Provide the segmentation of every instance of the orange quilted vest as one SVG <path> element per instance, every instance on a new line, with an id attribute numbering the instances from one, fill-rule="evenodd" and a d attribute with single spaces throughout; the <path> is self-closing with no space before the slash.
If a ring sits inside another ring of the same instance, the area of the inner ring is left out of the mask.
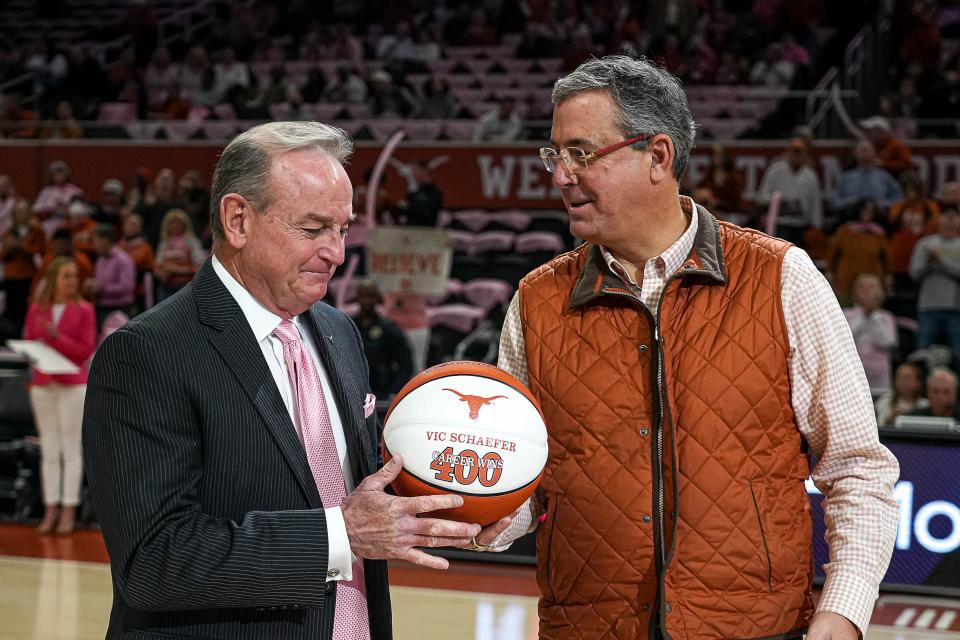
<path id="1" fill-rule="evenodd" d="M 653 638 L 657 625 L 663 637 L 676 639 L 787 638 L 805 628 L 812 613 L 810 590 L 812 572 L 810 507 L 804 485 L 809 465 L 791 407 L 787 364 L 788 342 L 780 302 L 780 269 L 788 244 L 717 220 L 698 206 L 699 226 L 692 253 L 667 286 L 661 299 L 659 324 L 607 267 L 597 246 L 586 245 L 539 268 L 520 283 L 520 301 L 531 389 L 541 403 L 548 425 L 550 452 L 541 488 L 548 512 L 538 538 L 541 639 Z"/>

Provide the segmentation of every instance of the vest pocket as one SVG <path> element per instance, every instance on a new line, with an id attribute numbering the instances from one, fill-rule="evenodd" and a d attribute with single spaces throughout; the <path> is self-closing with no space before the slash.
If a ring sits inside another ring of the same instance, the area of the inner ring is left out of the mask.
<path id="1" fill-rule="evenodd" d="M 759 533 L 767 568 L 768 591 L 773 592 L 772 562 L 769 547 L 766 536 L 763 513 L 761 508 L 760 491 L 760 487 L 754 486 L 758 482 L 752 479 L 749 484 L 750 488 L 751 496 L 757 518 Z"/>
<path id="2" fill-rule="evenodd" d="M 552 573 L 554 569 L 552 555 L 553 537 L 559 497 L 555 496 L 547 496 L 547 506 L 546 517 L 538 534 L 537 555 L 541 560 L 541 567 L 537 574 L 538 585 L 545 599 L 549 601 L 557 601 L 552 587 L 553 581 Z"/>

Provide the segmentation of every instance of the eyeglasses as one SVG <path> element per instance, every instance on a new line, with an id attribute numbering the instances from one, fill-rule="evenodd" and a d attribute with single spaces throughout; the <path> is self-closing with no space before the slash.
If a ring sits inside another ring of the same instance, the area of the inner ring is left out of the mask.
<path id="1" fill-rule="evenodd" d="M 623 141 L 601 148 L 589 153 L 578 147 L 566 147 L 556 150 L 550 147 L 542 147 L 539 152 L 542 161 L 546 170 L 550 173 L 555 173 L 558 165 L 558 159 L 562 159 L 567 172 L 575 174 L 586 168 L 591 162 L 636 142 L 653 137 L 646 134 L 641 134 Z"/>

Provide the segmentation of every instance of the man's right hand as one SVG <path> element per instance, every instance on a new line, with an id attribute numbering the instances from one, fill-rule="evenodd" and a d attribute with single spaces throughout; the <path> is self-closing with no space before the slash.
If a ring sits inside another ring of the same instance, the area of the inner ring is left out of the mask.
<path id="1" fill-rule="evenodd" d="M 469 544 L 471 538 L 479 534 L 482 528 L 478 525 L 434 518 L 419 518 L 418 514 L 461 506 L 464 500 L 459 496 L 450 494 L 414 497 L 395 497 L 384 492 L 385 487 L 397 477 L 402 469 L 402 458 L 397 454 L 382 469 L 362 481 L 354 491 L 344 498 L 341 508 L 352 551 L 357 557 L 371 559 L 400 559 L 437 569 L 446 569 L 449 565 L 448 560 L 425 553 L 413 547 L 461 547 Z"/>

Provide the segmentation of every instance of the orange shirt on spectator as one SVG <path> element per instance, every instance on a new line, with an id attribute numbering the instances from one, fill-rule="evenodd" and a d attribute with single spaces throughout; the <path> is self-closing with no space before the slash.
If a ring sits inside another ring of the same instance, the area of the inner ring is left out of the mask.
<path id="1" fill-rule="evenodd" d="M 859 274 L 870 273 L 879 276 L 882 280 L 887 272 L 888 254 L 887 242 L 883 228 L 874 222 L 851 222 L 841 226 L 831 237 L 828 253 L 829 268 L 833 275 L 832 285 L 837 295 L 845 297 L 852 295 L 853 284 Z"/>
<path id="2" fill-rule="evenodd" d="M 13 280 L 33 280 L 38 272 L 35 261 L 35 256 L 43 254 L 46 249 L 46 236 L 42 227 L 38 224 L 31 224 L 28 232 L 17 241 L 17 233 L 14 228 L 10 228 L 4 233 L 0 247 L 0 260 L 4 265 L 4 277 Z"/>
<path id="3" fill-rule="evenodd" d="M 891 235 L 888 248 L 891 272 L 899 274 L 908 273 L 910 259 L 915 245 L 920 238 L 937 232 L 940 213 L 939 205 L 931 199 L 909 201 L 903 200 L 892 204 L 887 218 L 891 227 L 897 230 Z"/>
<path id="4" fill-rule="evenodd" d="M 912 168 L 912 154 L 905 144 L 894 136 L 890 135 L 884 143 L 877 145 L 877 159 L 879 166 L 896 175 Z"/>

